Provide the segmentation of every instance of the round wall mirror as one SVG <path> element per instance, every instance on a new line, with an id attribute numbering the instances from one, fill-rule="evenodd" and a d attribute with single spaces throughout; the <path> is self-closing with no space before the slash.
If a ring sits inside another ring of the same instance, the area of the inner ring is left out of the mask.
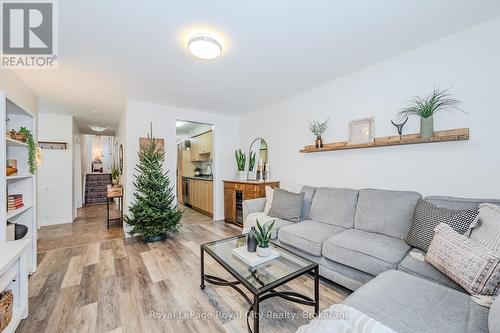
<path id="1" fill-rule="evenodd" d="M 256 138 L 250 146 L 248 157 L 248 180 L 266 180 L 266 167 L 268 160 L 268 146 L 265 140 L 261 138 Z"/>
<path id="2" fill-rule="evenodd" d="M 119 163 L 120 173 L 123 173 L 123 146 L 124 145 L 120 144 L 119 149 Z"/>

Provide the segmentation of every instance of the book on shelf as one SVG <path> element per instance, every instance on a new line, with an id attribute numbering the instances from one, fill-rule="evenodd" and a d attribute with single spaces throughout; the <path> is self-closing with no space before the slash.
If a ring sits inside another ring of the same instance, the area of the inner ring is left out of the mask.
<path id="1" fill-rule="evenodd" d="M 8 206 L 8 211 L 14 211 L 23 207 L 24 207 L 24 205 L 22 202 L 21 204 L 14 206 Z"/>
<path id="2" fill-rule="evenodd" d="M 11 194 L 7 196 L 7 210 L 9 211 L 13 211 L 23 207 L 24 206 L 22 194 Z"/>

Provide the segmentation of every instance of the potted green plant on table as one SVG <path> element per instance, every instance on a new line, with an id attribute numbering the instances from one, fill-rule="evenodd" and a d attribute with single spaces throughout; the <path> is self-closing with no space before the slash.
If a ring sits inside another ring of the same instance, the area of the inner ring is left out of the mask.
<path id="1" fill-rule="evenodd" d="M 245 167 L 246 161 L 246 157 L 245 153 L 242 152 L 241 149 L 239 149 L 235 151 L 235 158 L 237 166 L 237 175 L 240 180 L 246 180 Z"/>
<path id="2" fill-rule="evenodd" d="M 326 130 L 328 128 L 328 124 L 329 118 L 326 119 L 326 120 L 322 122 L 316 121 L 309 121 L 309 130 L 316 136 L 315 145 L 316 148 L 323 148 L 323 142 L 322 135 Z"/>
<path id="3" fill-rule="evenodd" d="M 114 162 L 111 168 L 112 184 L 116 186 L 117 185 L 119 185 L 120 173 L 120 171 L 118 165 L 115 163 Z"/>
<path id="4" fill-rule="evenodd" d="M 452 111 L 456 110 L 467 113 L 459 107 L 461 101 L 454 99 L 448 89 L 442 90 L 438 88 L 434 88 L 433 92 L 425 98 L 423 98 L 416 96 L 411 99 L 410 105 L 402 109 L 398 114 L 402 118 L 410 116 L 420 116 L 420 135 L 424 138 L 431 138 L 434 134 L 434 115 L 438 112 L 443 110 Z"/>
<path id="5" fill-rule="evenodd" d="M 269 244 L 271 238 L 272 232 L 271 234 L 275 221 L 274 219 L 269 225 L 267 224 L 263 226 L 260 224 L 258 220 L 257 221 L 257 227 L 256 236 L 258 245 L 257 248 L 257 255 L 262 257 L 266 257 L 270 255 L 271 254 Z"/>
<path id="6" fill-rule="evenodd" d="M 173 189 L 170 185 L 170 180 L 168 176 L 168 172 L 163 171 L 163 166 L 165 159 L 165 154 L 163 149 L 159 149 L 157 141 L 150 133 L 147 143 L 141 147 L 138 153 L 139 161 L 135 170 L 137 171 L 136 178 L 133 184 L 135 188 L 134 196 L 135 200 L 129 208 L 130 214 L 124 217 L 126 223 L 132 227 L 130 233 L 133 235 L 138 235 L 142 236 L 145 242 L 151 242 L 165 240 L 168 233 L 177 231 L 181 224 L 182 212 L 176 207 Z"/>

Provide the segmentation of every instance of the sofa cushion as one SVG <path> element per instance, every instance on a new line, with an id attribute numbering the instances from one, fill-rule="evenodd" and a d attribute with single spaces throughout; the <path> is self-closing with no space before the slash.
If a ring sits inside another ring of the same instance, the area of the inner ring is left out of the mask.
<path id="1" fill-rule="evenodd" d="M 457 290 L 464 291 L 460 286 L 444 274 L 438 270 L 433 266 L 425 261 L 425 257 L 426 253 L 419 249 L 414 248 L 410 251 L 409 251 L 402 261 L 398 265 L 397 269 L 404 272 L 409 273 L 428 280 L 450 287 Z"/>
<path id="2" fill-rule="evenodd" d="M 268 215 L 272 217 L 279 218 L 290 221 L 294 222 L 298 222 L 300 218 L 301 214 L 304 197 L 306 193 L 295 193 L 284 190 L 283 189 L 275 188 L 273 192 L 273 200 Z"/>
<path id="3" fill-rule="evenodd" d="M 251 229 L 251 227 L 256 227 L 256 226 L 257 219 L 261 225 L 265 224 L 271 221 L 277 219 L 272 217 L 267 216 L 264 212 L 254 212 L 256 213 L 251 213 L 249 214 L 244 222 L 244 225 L 242 233 L 248 233 Z"/>
<path id="4" fill-rule="evenodd" d="M 379 234 L 372 233 L 361 230 L 349 229 L 333 236 L 326 240 L 323 246 L 323 256 L 328 259 L 347 265 L 372 275 L 377 275 L 386 270 L 396 268 L 398 264 L 406 254 L 410 247 L 403 241 L 399 239 Z"/>
<path id="5" fill-rule="evenodd" d="M 492 204 L 481 204 L 479 207 L 479 214 L 473 225 L 471 225 L 470 235 L 470 239 L 475 241 L 484 246 L 485 246 L 494 251 L 500 252 L 500 207 Z"/>
<path id="6" fill-rule="evenodd" d="M 315 195 L 316 189 L 315 187 L 305 185 L 301 188 L 300 192 L 303 192 L 304 194 L 303 204 L 300 219 L 300 221 L 309 220 L 311 219 L 310 216 L 311 207 L 312 201 Z"/>
<path id="7" fill-rule="evenodd" d="M 369 189 L 362 189 L 359 192 L 354 228 L 366 231 L 373 232 L 396 238 L 405 239 L 412 221 L 413 214 L 417 200 L 422 196 L 416 192 Z"/>
<path id="8" fill-rule="evenodd" d="M 496 199 L 484 199 L 462 198 L 458 197 L 438 196 L 426 196 L 425 200 L 429 201 L 439 207 L 443 207 L 451 209 L 477 209 L 480 203 L 490 203 L 500 205 L 500 200 Z"/>
<path id="9" fill-rule="evenodd" d="M 413 216 L 413 221 L 410 227 L 406 240 L 408 244 L 424 251 L 427 251 L 434 236 L 434 230 L 437 225 L 441 223 L 447 224 L 460 234 L 464 234 L 469 228 L 472 223 L 475 219 L 478 213 L 477 209 L 456 210 L 443 207 L 439 207 L 428 201 L 419 198 L 416 205 Z"/>
<path id="10" fill-rule="evenodd" d="M 358 194 L 358 190 L 339 188 L 318 188 L 312 202 L 310 216 L 312 220 L 324 223 L 332 224 L 346 228 L 352 228 L 354 224 L 354 219 Z"/>
<path id="11" fill-rule="evenodd" d="M 496 332 L 500 332 L 500 297 L 497 297 L 497 298 L 491 307 L 490 310 L 488 322 L 489 331 L 492 333 Z"/>
<path id="12" fill-rule="evenodd" d="M 458 291 L 403 272 L 391 270 L 381 274 L 360 288 L 346 299 L 344 303 L 353 307 L 400 333 L 453 333 L 457 332 L 470 333 L 488 333 L 488 309 L 472 302 L 469 295 Z"/>
<path id="13" fill-rule="evenodd" d="M 278 232 L 278 238 L 280 242 L 298 249 L 311 255 L 317 256 L 321 256 L 323 243 L 326 239 L 345 230 L 346 229 L 328 224 L 312 221 L 305 221 L 297 223 L 280 228 Z"/>
<path id="14" fill-rule="evenodd" d="M 437 226 L 435 230 L 435 235 L 432 241 L 426 256 L 426 261 L 448 276 L 460 285 L 468 292 L 474 296 L 478 295 L 485 296 L 494 296 L 498 294 L 500 290 L 500 253 L 492 250 L 456 232 L 449 226 L 442 223 Z"/>
<path id="15" fill-rule="evenodd" d="M 271 235 L 271 239 L 273 240 L 277 239 L 278 235 L 278 232 L 280 228 L 285 226 L 293 224 L 295 222 L 292 222 L 285 220 L 277 218 L 273 218 L 273 219 L 265 223 L 264 225 L 268 227 L 274 220 L 273 230 L 272 228 Z"/>

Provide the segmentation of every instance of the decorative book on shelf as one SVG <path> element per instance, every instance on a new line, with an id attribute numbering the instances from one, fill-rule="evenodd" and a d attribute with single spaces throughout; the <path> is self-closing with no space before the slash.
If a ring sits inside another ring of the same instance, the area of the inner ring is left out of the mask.
<path id="1" fill-rule="evenodd" d="M 349 144 L 349 142 L 340 142 L 324 144 L 323 148 L 316 148 L 315 145 L 308 145 L 299 151 L 303 153 L 309 153 L 342 150 L 368 148 L 372 148 L 388 146 L 404 145 L 443 142 L 460 141 L 469 140 L 469 128 L 460 128 L 462 129 L 443 130 L 434 132 L 434 136 L 429 138 L 423 138 L 418 134 L 409 134 L 400 136 L 398 135 L 375 138 L 373 143 L 357 144 Z"/>
<path id="2" fill-rule="evenodd" d="M 11 194 L 7 196 L 7 203 L 8 211 L 14 211 L 14 210 L 22 208 L 24 206 L 22 194 Z"/>

